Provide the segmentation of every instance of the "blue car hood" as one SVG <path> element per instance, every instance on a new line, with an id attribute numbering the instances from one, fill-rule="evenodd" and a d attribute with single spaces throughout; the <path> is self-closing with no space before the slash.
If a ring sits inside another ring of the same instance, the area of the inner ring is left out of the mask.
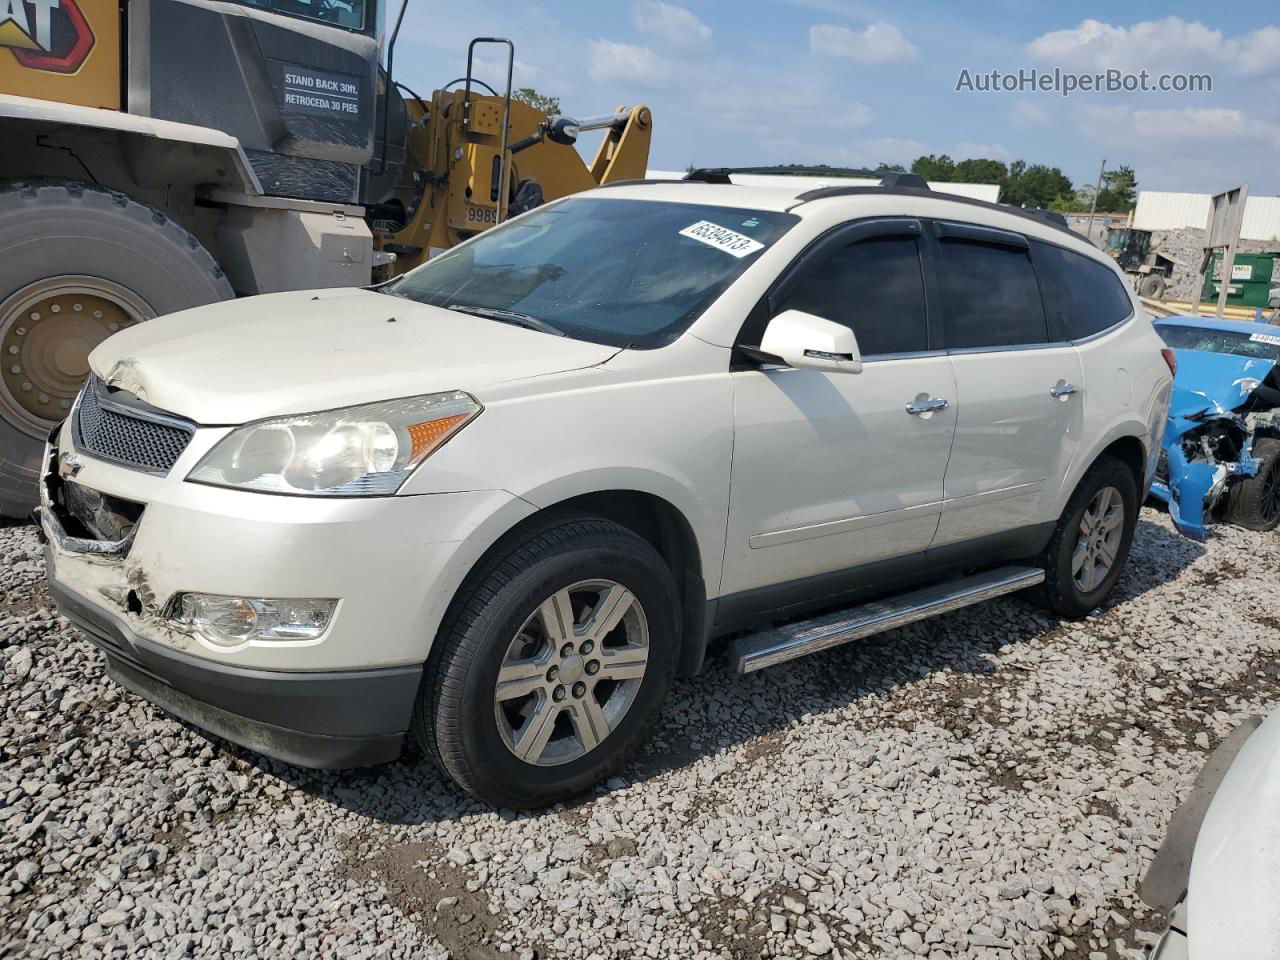
<path id="1" fill-rule="evenodd" d="M 1275 361 L 1226 354 L 1184 350 L 1176 350 L 1177 371 L 1171 395 L 1170 418 L 1188 419 L 1208 413 L 1228 413 L 1243 404 L 1257 385 L 1264 380 L 1275 365 Z"/>

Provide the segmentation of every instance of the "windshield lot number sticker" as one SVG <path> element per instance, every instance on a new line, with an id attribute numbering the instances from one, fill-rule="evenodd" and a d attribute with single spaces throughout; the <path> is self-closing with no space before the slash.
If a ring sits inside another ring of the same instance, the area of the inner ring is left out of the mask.
<path id="1" fill-rule="evenodd" d="M 1251 341 L 1267 343 L 1273 345 L 1280 346 L 1280 335 L 1276 335 L 1261 333 L 1255 333 L 1250 336 Z"/>
<path id="2" fill-rule="evenodd" d="M 742 258 L 763 248 L 764 244 L 747 236 L 718 225 L 713 222 L 702 220 L 679 231 L 679 235 L 685 236 L 721 250 L 737 258 Z"/>

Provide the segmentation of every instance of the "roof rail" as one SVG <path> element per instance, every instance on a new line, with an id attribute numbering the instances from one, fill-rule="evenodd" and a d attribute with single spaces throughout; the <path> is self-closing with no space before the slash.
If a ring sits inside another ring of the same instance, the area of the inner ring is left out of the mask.
<path id="1" fill-rule="evenodd" d="M 931 191 L 931 196 L 941 201 L 979 207 L 1031 220 L 1077 236 L 1071 229 L 1064 216 L 1053 211 L 1033 210 L 940 191 Z M 920 196 L 920 188 L 897 186 L 844 186 L 819 188 L 797 195 L 796 200 L 798 205 L 818 200 L 837 197 L 889 195 L 908 196 Z"/>
<path id="2" fill-rule="evenodd" d="M 916 174 L 899 171 L 878 172 L 840 168 L 828 168 L 821 172 L 829 175 L 878 180 L 879 185 L 821 187 L 798 194 L 795 199 L 800 204 L 820 199 L 845 196 L 897 194 L 905 196 L 918 195 L 918 191 L 929 191 L 938 199 L 1000 211 L 1044 223 L 1074 235 L 1064 215 L 1056 211 L 1015 207 L 942 191 L 932 191 L 924 178 Z M 637 182 L 693 182 L 717 184 L 732 184 L 731 174 L 776 174 L 800 176 L 815 176 L 814 172 L 785 167 L 746 167 L 738 168 L 697 168 L 686 174 L 682 181 L 632 181 Z"/>
<path id="3" fill-rule="evenodd" d="M 1023 208 L 1026 213 L 1044 220 L 1058 226 L 1069 229 L 1069 224 L 1064 214 L 1060 212 L 1041 208 Z"/>
<path id="4" fill-rule="evenodd" d="M 890 171 L 883 174 L 880 180 L 880 184 L 885 187 L 908 188 L 930 190 L 928 183 L 921 175 L 898 171 Z"/>
<path id="5" fill-rule="evenodd" d="M 731 168 L 699 168 L 690 171 L 683 177 L 683 181 L 721 184 L 731 184 L 730 174 L 737 171 Z"/>
<path id="6" fill-rule="evenodd" d="M 683 177 L 685 181 L 721 184 L 732 183 L 731 174 L 744 174 L 813 177 L 829 176 L 837 178 L 864 179 L 879 181 L 880 186 L 928 190 L 928 182 L 919 175 L 902 171 L 874 171 L 850 168 L 822 168 L 818 170 L 776 166 L 772 167 L 740 167 L 700 168 L 692 170 Z"/>

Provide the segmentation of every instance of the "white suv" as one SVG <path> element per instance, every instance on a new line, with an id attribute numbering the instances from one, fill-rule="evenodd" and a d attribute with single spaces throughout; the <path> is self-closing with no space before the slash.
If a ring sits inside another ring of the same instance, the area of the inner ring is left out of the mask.
<path id="1" fill-rule="evenodd" d="M 103 649 L 117 681 L 182 718 L 256 751 L 306 766 L 347 767 L 392 759 L 411 732 L 454 780 L 477 796 L 511 808 L 547 804 L 609 775 L 649 732 L 674 676 L 698 671 L 710 640 L 736 634 L 732 664 L 746 671 L 1026 586 L 1059 615 L 1080 616 L 1099 604 L 1117 581 L 1158 455 L 1171 379 L 1160 339 L 1110 261 L 1070 232 L 1034 215 L 903 185 L 794 191 L 705 182 L 627 184 L 551 203 L 484 233 L 378 290 L 339 289 L 265 296 L 186 311 L 118 333 L 92 353 L 93 378 L 50 443 L 39 517 L 48 546 L 50 586 L 65 613 Z"/>

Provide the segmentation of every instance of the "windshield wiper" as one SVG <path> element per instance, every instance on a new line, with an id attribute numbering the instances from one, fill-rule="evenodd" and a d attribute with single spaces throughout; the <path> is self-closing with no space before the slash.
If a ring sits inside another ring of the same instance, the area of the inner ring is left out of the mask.
<path id="1" fill-rule="evenodd" d="M 498 321 L 557 336 L 568 336 L 564 331 L 545 321 L 535 317 L 517 312 L 503 309 L 459 304 L 450 304 L 447 309 Z"/>

